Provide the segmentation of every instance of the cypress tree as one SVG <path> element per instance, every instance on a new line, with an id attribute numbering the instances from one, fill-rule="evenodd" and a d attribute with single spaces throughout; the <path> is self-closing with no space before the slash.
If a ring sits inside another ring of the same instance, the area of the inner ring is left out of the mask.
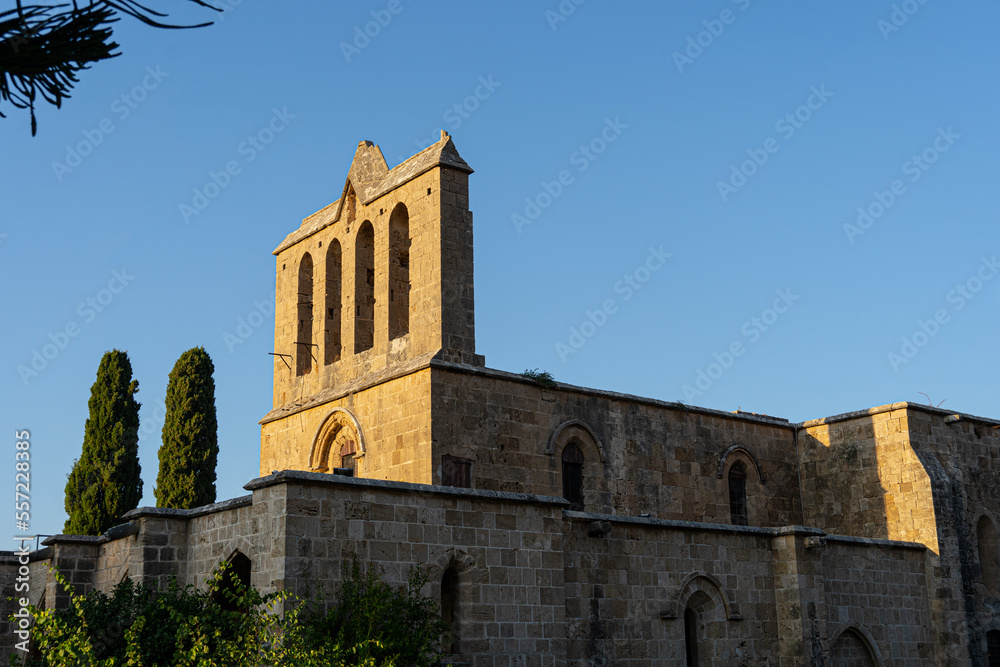
<path id="1" fill-rule="evenodd" d="M 162 444 L 159 451 L 159 470 L 155 492 L 158 507 L 188 509 L 215 502 L 216 494 L 215 486 L 218 451 L 217 424 L 215 403 L 214 366 L 210 357 L 202 346 L 183 352 L 170 374 L 166 395 L 166 413 L 162 434 Z"/>
<path id="2" fill-rule="evenodd" d="M 137 507 L 142 495 L 141 470 L 138 455 L 139 404 L 134 396 L 138 391 L 138 381 L 132 379 L 132 368 L 126 351 L 113 350 L 105 353 L 98 368 L 96 381 L 92 386 L 81 456 L 75 461 L 66 485 L 65 506 L 68 516 L 64 529 L 67 534 L 98 535 L 120 522 L 122 515 Z"/>

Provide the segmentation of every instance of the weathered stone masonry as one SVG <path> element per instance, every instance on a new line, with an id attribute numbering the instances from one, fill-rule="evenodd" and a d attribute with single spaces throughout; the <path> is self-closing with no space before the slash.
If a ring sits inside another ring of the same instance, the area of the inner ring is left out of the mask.
<path id="1" fill-rule="evenodd" d="M 248 559 L 250 582 L 265 591 L 289 590 L 301 595 L 336 588 L 344 562 L 355 557 L 399 584 L 417 564 L 432 574 L 426 593 L 441 599 L 443 613 L 458 635 L 451 660 L 481 667 L 608 665 L 984 665 L 1000 652 L 1000 475 L 1000 422 L 904 402 L 797 424 L 764 415 L 723 412 L 559 383 L 544 386 L 527 377 L 487 368 L 475 345 L 472 226 L 468 195 L 469 168 L 445 133 L 439 142 L 392 169 L 371 142 L 360 143 L 338 200 L 307 218 L 274 251 L 276 258 L 275 353 L 272 409 L 261 419 L 261 477 L 246 484 L 250 495 L 192 510 L 141 508 L 126 515 L 126 523 L 99 537 L 55 536 L 30 556 L 31 601 L 49 608 L 67 604 L 48 567 L 59 567 L 78 591 L 107 590 L 124 578 L 163 584 L 167 579 L 202 586 L 220 560 Z M 5 592 L 12 590 L 19 563 L 10 555 L 0 557 Z"/>

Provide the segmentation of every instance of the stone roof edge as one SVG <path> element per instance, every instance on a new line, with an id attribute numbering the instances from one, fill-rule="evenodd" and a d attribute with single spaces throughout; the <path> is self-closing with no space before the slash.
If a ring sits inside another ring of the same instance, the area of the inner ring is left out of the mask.
<path id="1" fill-rule="evenodd" d="M 553 389 L 567 390 L 610 399 L 628 401 L 721 418 L 760 423 L 797 430 L 804 428 L 850 420 L 900 409 L 918 410 L 947 417 L 953 416 L 994 426 L 1000 427 L 1000 420 L 992 419 L 909 402 L 894 403 L 842 414 L 795 423 L 782 418 L 743 412 L 731 412 L 623 393 L 580 386 L 556 381 Z M 473 374 L 484 375 L 537 386 L 544 392 L 547 388 L 531 378 L 512 372 L 446 361 L 429 353 L 372 381 L 369 376 L 359 378 L 346 387 L 320 392 L 301 405 L 290 408 L 279 406 L 271 410 L 258 422 L 262 425 L 345 397 L 361 388 L 369 388 L 429 368 L 435 368 Z"/>
<path id="2" fill-rule="evenodd" d="M 446 496 L 482 500 L 502 501 L 562 507 L 568 505 L 568 501 L 560 497 L 510 492 L 493 491 L 477 489 L 451 487 L 384 480 L 351 477 L 344 475 L 288 470 L 285 470 L 252 480 L 243 486 L 247 490 L 253 491 L 289 482 L 316 483 L 337 486 L 351 486 L 413 492 L 426 495 Z"/>
<path id="3" fill-rule="evenodd" d="M 945 417 L 954 416 L 963 419 L 1000 427 L 1000 420 L 988 418 L 917 403 L 907 402 L 898 402 L 874 407 L 811 420 L 804 421 L 794 425 L 797 428 L 805 428 L 852 420 L 903 409 L 920 411 Z"/>
<path id="4" fill-rule="evenodd" d="M 829 542 L 837 542 L 857 545 L 860 546 L 872 546 L 918 550 L 927 550 L 927 546 L 923 544 L 914 542 L 858 537 L 839 535 L 827 535 L 825 539 Z"/>
<path id="5" fill-rule="evenodd" d="M 458 153 L 450 136 L 443 130 L 441 137 L 438 141 L 424 149 L 387 171 L 382 180 L 363 201 L 366 206 L 380 197 L 427 172 L 436 167 L 444 166 L 466 172 L 470 174 L 475 172 Z M 422 165 L 418 166 L 411 172 L 407 172 L 407 167 L 422 160 L 426 162 Z M 445 150 L 450 143 L 457 159 L 445 154 Z M 437 156 L 431 157 L 433 151 L 437 151 Z"/>
<path id="6" fill-rule="evenodd" d="M 302 240 L 319 232 L 336 222 L 338 207 L 343 197 L 341 197 L 303 219 L 298 228 L 289 233 L 277 247 L 271 253 L 276 256 L 281 252 Z M 331 208 L 333 212 L 333 218 L 324 220 L 325 217 L 331 215 Z"/>
<path id="7" fill-rule="evenodd" d="M 139 529 L 136 520 L 140 518 L 171 518 L 188 519 L 250 505 L 252 504 L 252 495 L 246 495 L 190 509 L 147 507 L 136 508 L 126 513 L 121 517 L 127 521 L 110 528 L 102 534 L 97 536 L 59 534 L 50 536 L 43 541 L 42 545 L 49 546 L 55 544 L 101 544 L 123 538 L 137 533 Z"/>
<path id="8" fill-rule="evenodd" d="M 0 551 L 0 564 L 14 564 L 21 565 L 25 564 L 21 560 L 22 556 L 26 555 L 29 564 L 39 561 L 43 561 L 51 558 L 52 552 L 52 547 L 44 547 L 44 548 L 28 552 L 25 555 L 15 551 Z"/>
<path id="9" fill-rule="evenodd" d="M 547 389 L 531 378 L 516 373 L 447 361 L 437 358 L 435 354 L 428 353 L 400 368 L 388 373 L 369 384 L 367 376 L 359 378 L 345 387 L 319 392 L 300 405 L 289 408 L 282 406 L 271 409 L 258 423 L 263 425 L 345 397 L 361 388 L 366 389 L 429 368 L 435 368 L 490 376 L 537 386 L 543 391 Z M 740 412 L 736 413 L 610 391 L 590 388 L 556 382 L 554 389 L 560 389 L 620 400 L 625 400 L 717 417 L 767 424 L 787 428 L 797 427 L 782 418 Z"/>
<path id="10" fill-rule="evenodd" d="M 826 533 L 821 529 L 803 526 L 759 527 L 676 520 L 582 512 L 578 511 L 563 510 L 564 517 L 572 520 L 603 521 L 618 524 L 639 525 L 672 529 L 747 534 L 769 537 L 789 535 L 798 535 L 810 537 L 821 537 L 828 541 L 855 545 L 918 550 L 927 550 L 926 545 L 913 542 L 846 536 Z"/>
<path id="11" fill-rule="evenodd" d="M 636 525 L 653 527 L 716 532 L 722 532 L 755 535 L 769 538 L 774 536 L 774 529 L 769 528 L 677 520 L 661 519 L 655 518 L 595 513 L 567 510 L 563 510 L 563 515 L 566 519 L 582 521 L 605 521 L 616 524 Z M 822 535 L 822 531 L 810 529 L 803 529 L 809 531 L 809 535 Z"/>
<path id="12" fill-rule="evenodd" d="M 345 385 L 320 391 L 296 406 L 293 401 L 271 409 L 258 423 L 262 425 L 341 399 L 361 389 L 371 388 L 392 380 L 412 374 L 429 368 L 433 352 L 420 356 L 403 365 L 390 370 L 380 376 L 380 371 L 366 374 Z"/>
<path id="13" fill-rule="evenodd" d="M 330 214 L 333 210 L 335 213 L 342 198 L 341 197 L 313 213 L 305 217 L 300 224 L 300 228 L 306 227 L 310 224 L 322 219 L 324 214 Z"/>
<path id="14" fill-rule="evenodd" d="M 387 170 L 379 184 L 373 188 L 366 198 L 361 200 L 363 204 L 367 205 L 391 191 L 418 177 L 436 167 L 443 166 L 471 173 L 475 172 L 455 150 L 456 160 L 444 152 L 449 143 L 455 148 L 450 136 L 442 131 L 441 139 L 408 158 L 399 164 Z M 295 244 L 321 231 L 339 220 L 339 204 L 342 200 L 343 196 L 304 218 L 299 228 L 290 233 L 271 253 L 275 256 Z M 321 224 L 310 226 L 313 219 L 336 207 L 333 218 Z M 426 164 L 421 165 L 410 173 L 406 173 L 406 168 L 420 160 L 426 160 Z M 428 159 L 428 155 L 436 150 L 439 154 L 434 158 Z"/>
<path id="15" fill-rule="evenodd" d="M 57 534 L 49 537 L 42 541 L 42 545 L 46 546 L 50 546 L 54 544 L 101 544 L 109 541 L 107 536 L 104 534 L 96 536 L 82 535 Z"/>
<path id="16" fill-rule="evenodd" d="M 122 517 L 131 520 L 142 518 L 177 518 L 188 519 L 250 505 L 252 504 L 252 495 L 246 495 L 210 504 L 189 509 L 149 507 L 141 507 L 129 511 Z"/>
<path id="17" fill-rule="evenodd" d="M 742 412 L 730 412 L 629 394 L 574 385 L 556 381 L 553 389 L 566 390 L 619 400 L 624 400 L 712 416 L 767 424 L 791 429 L 794 425 L 786 419 L 764 415 Z M 547 388 L 531 378 L 512 372 L 455 363 L 433 358 L 429 364 L 434 367 L 475 374 L 488 375 L 538 386 L 544 392 Z"/>
<path id="18" fill-rule="evenodd" d="M 1000 428 L 1000 420 L 910 402 L 894 403 L 801 422 L 790 422 L 783 418 L 744 412 L 730 412 L 619 392 L 580 386 L 557 381 L 553 388 L 619 400 L 624 400 L 727 419 L 754 422 L 792 429 L 806 428 L 866 417 L 896 410 L 917 410 L 947 417 L 953 416 Z M 345 388 L 320 392 L 298 407 L 285 409 L 283 405 L 270 410 L 258 423 L 265 424 L 342 398 L 357 391 L 361 384 L 365 389 L 429 368 L 436 368 L 477 375 L 484 375 L 534 385 L 544 392 L 547 388 L 534 380 L 519 373 L 446 361 L 429 353 L 416 359 L 405 366 L 390 372 L 372 382 L 368 376 L 358 378 Z"/>
<path id="19" fill-rule="evenodd" d="M 44 547 L 35 551 L 34 551 L 29 554 L 29 561 L 31 562 L 42 561 L 51 559 L 54 553 L 52 547 Z"/>

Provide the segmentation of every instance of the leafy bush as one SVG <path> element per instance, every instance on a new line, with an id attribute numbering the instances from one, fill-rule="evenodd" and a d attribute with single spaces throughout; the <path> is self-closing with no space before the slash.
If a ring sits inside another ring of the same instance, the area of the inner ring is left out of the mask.
<path id="1" fill-rule="evenodd" d="M 541 371 L 537 369 L 526 369 L 521 375 L 532 379 L 541 386 L 552 387 L 558 386 L 553 376 L 549 371 Z"/>
<path id="2" fill-rule="evenodd" d="M 35 623 L 32 634 L 38 658 L 11 657 L 11 666 L 28 667 L 318 667 L 360 665 L 364 667 L 427 666 L 440 664 L 440 639 L 445 626 L 437 614 L 437 602 L 419 595 L 427 576 L 415 567 L 406 586 L 395 588 L 379 580 L 372 570 L 363 575 L 356 563 L 346 569 L 341 594 L 328 612 L 321 598 L 303 602 L 285 591 L 262 596 L 255 588 L 243 586 L 228 564 L 223 564 L 209 582 L 209 592 L 189 586 L 182 589 L 173 581 L 164 591 L 126 580 L 115 587 L 110 596 L 97 591 L 83 596 L 74 594 L 67 581 L 57 572 L 56 579 L 70 592 L 71 604 L 66 610 L 31 610 Z M 229 597 L 231 611 L 213 601 L 213 595 Z"/>
<path id="3" fill-rule="evenodd" d="M 428 580 L 426 572 L 419 568 L 411 570 L 406 586 L 394 587 L 380 580 L 372 568 L 364 574 L 355 560 L 350 566 L 344 565 L 340 594 L 335 603 L 325 612 L 322 597 L 303 606 L 300 617 L 307 645 L 331 649 L 341 646 L 360 647 L 358 657 L 374 660 L 377 665 L 387 664 L 390 659 L 401 665 L 424 667 L 440 664 L 442 636 L 448 632 L 448 627 L 440 618 L 437 601 L 421 596 L 420 592 Z"/>

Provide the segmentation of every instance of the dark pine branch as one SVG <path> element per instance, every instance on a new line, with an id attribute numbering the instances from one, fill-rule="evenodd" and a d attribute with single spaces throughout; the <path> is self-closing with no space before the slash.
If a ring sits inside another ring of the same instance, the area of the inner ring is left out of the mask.
<path id="1" fill-rule="evenodd" d="M 18 0 L 16 9 L 0 12 L 0 102 L 8 102 L 16 108 L 29 109 L 33 137 L 37 131 L 35 104 L 38 97 L 59 108 L 78 80 L 77 72 L 90 67 L 93 63 L 120 55 L 116 50 L 119 45 L 112 40 L 111 24 L 117 21 L 119 13 L 133 17 L 152 27 L 172 29 L 202 27 L 212 24 L 207 22 L 190 25 L 174 25 L 161 21 L 168 15 L 133 0 L 96 0 L 87 4 L 22 5 Z M 196 5 L 216 11 L 221 11 L 203 0 L 185 0 Z"/>

